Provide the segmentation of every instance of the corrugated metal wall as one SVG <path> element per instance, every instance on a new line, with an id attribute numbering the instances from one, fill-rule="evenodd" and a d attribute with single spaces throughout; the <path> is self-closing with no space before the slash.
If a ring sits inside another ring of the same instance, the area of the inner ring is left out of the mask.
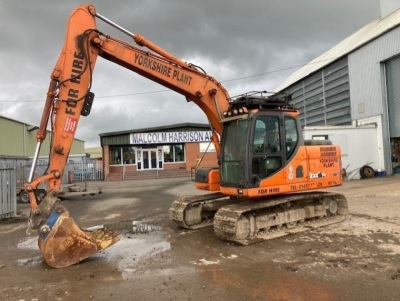
<path id="1" fill-rule="evenodd" d="M 0 127 L 1 131 L 0 136 L 0 156 L 14 156 L 24 157 L 33 156 L 35 152 L 37 141 L 36 137 L 37 129 L 30 125 L 0 116 Z M 85 142 L 74 138 L 70 153 L 71 154 L 81 154 L 85 153 Z M 50 132 L 47 133 L 47 138 L 43 143 L 40 154 L 42 156 L 48 155 L 50 144 Z"/>
<path id="2" fill-rule="evenodd" d="M 16 192 L 15 170 L 11 168 L 4 169 L 0 169 L 0 220 L 9 217 L 16 215 L 16 195 L 15 190 Z"/>
<path id="3" fill-rule="evenodd" d="M 283 92 L 291 93 L 293 98 L 292 103 L 295 107 L 299 109 L 301 113 L 301 122 L 303 126 L 340 125 L 347 125 L 351 124 L 351 115 L 350 94 L 347 56 L 309 76 L 285 90 Z"/>
<path id="4" fill-rule="evenodd" d="M 103 137 L 101 137 L 101 145 L 129 145 L 130 143 L 130 134 L 126 134 L 122 135 L 118 135 Z"/>
<path id="5" fill-rule="evenodd" d="M 378 138 L 376 146 L 379 150 L 377 167 L 385 170 L 389 175 L 392 170 L 392 164 L 390 160 L 390 137 L 400 137 L 400 61 L 397 57 L 400 53 L 400 26 L 397 26 L 379 36 L 361 47 L 353 50 L 345 57 L 305 77 L 285 90 L 293 95 L 293 103 L 300 109 L 302 125 L 312 126 L 317 125 L 331 125 L 366 124 L 373 123 L 378 125 L 377 132 Z M 395 26 L 394 19 L 392 25 Z"/>
<path id="6" fill-rule="evenodd" d="M 385 72 L 386 67 L 386 62 L 394 57 L 399 55 L 400 51 L 400 28 L 397 27 L 353 52 L 349 54 L 349 62 L 348 60 L 350 78 L 352 110 L 352 117 L 355 121 L 372 119 L 382 119 L 378 132 L 381 136 L 378 142 L 380 146 L 380 157 L 384 163 L 380 168 L 384 169 L 389 175 L 392 171 L 390 136 L 392 136 L 391 130 L 389 124 L 389 112 L 390 110 L 388 100 L 387 74 Z"/>

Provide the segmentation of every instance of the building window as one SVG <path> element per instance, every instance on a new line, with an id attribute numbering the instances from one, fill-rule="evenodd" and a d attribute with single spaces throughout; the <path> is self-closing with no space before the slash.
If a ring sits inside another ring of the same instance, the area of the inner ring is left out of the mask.
<path id="1" fill-rule="evenodd" d="M 123 161 L 124 164 L 136 164 L 135 149 L 136 148 L 129 146 L 125 146 L 127 147 L 122 147 Z"/>
<path id="2" fill-rule="evenodd" d="M 110 165 L 120 165 L 122 161 L 121 159 L 122 159 L 121 151 L 121 147 L 110 147 L 109 150 L 110 156 L 109 162 L 110 160 Z"/>
<path id="3" fill-rule="evenodd" d="M 184 162 L 184 148 L 182 144 L 178 145 L 174 145 L 174 162 Z"/>
<path id="4" fill-rule="evenodd" d="M 109 149 L 110 155 L 109 164 L 112 165 L 118 165 L 125 164 L 123 165 L 132 164 L 136 164 L 135 148 L 130 146 L 116 147 L 111 147 L 111 145 Z"/>
<path id="5" fill-rule="evenodd" d="M 164 162 L 168 163 L 169 162 L 185 162 L 185 156 L 184 145 L 182 144 L 175 144 L 173 145 L 164 145 L 163 148 L 164 158 Z"/>
<path id="6" fill-rule="evenodd" d="M 164 145 L 163 148 L 164 158 L 164 162 L 173 162 L 173 146 L 171 145 Z"/>

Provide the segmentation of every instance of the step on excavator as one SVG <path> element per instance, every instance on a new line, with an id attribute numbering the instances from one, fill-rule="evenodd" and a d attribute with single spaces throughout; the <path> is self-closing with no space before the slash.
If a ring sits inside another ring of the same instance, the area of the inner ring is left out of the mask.
<path id="1" fill-rule="evenodd" d="M 98 56 L 117 64 L 183 95 L 187 100 L 195 103 L 208 118 L 218 158 L 218 168 L 200 168 L 196 171 L 195 182 L 196 188 L 209 191 L 203 195 L 180 197 L 173 202 L 169 210 L 169 217 L 183 228 L 190 229 L 213 226 L 216 235 L 224 240 L 246 245 L 339 222 L 345 218 L 348 209 L 346 198 L 340 194 L 321 191 L 325 188 L 341 185 L 341 148 L 327 141 L 304 141 L 302 136 L 299 111 L 290 104 L 290 95 L 268 93 L 264 91 L 247 93 L 231 98 L 223 85 L 198 66 L 183 61 L 148 40 L 144 36 L 130 32 L 98 13 L 93 5 L 81 5 L 72 12 L 68 21 L 65 40 L 60 56 L 52 72 L 40 126 L 37 132 L 37 145 L 29 179 L 24 188 L 29 196 L 31 208 L 28 231 L 39 231 L 39 248 L 47 264 L 55 268 L 63 268 L 75 264 L 119 241 L 119 234 L 111 230 L 99 229 L 92 231 L 84 230 L 77 226 L 57 196 L 70 150 L 81 116 L 89 116 L 95 95 L 91 92 L 92 76 Z M 52 133 L 48 172 L 34 179 L 34 173 L 42 142 L 46 139 L 46 130 L 50 119 Z M 96 20 L 108 23 L 134 40 L 136 46 L 97 30 Z M 36 197 L 36 191 L 40 184 L 46 184 L 47 195 L 40 201 Z"/>

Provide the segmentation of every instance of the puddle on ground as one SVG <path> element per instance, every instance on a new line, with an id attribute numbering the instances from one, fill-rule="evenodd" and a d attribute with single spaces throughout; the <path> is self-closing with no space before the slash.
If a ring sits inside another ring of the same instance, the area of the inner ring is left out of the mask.
<path id="1" fill-rule="evenodd" d="M 142 221 L 137 221 L 129 220 L 105 225 L 99 227 L 109 230 L 113 230 L 118 232 L 122 235 L 120 241 L 108 248 L 96 254 L 95 257 L 105 259 L 109 262 L 115 263 L 118 269 L 126 279 L 129 273 L 133 273 L 137 270 L 137 266 L 140 261 L 170 249 L 172 245 L 164 239 L 165 236 L 161 228 Z"/>
<path id="2" fill-rule="evenodd" d="M 114 230 L 120 232 L 120 233 L 135 234 L 147 233 L 157 231 L 162 231 L 161 227 L 158 227 L 142 221 L 126 220 L 128 221 L 122 221 L 114 223 L 103 225 L 105 226 L 99 226 L 107 230 Z"/>
<path id="3" fill-rule="evenodd" d="M 39 251 L 38 243 L 38 239 L 37 235 L 32 237 L 27 237 L 18 241 L 17 246 L 18 249 L 23 250 L 34 250 Z M 44 259 L 40 256 L 34 256 L 36 257 L 31 257 L 19 259 L 17 261 L 17 265 L 20 266 L 34 266 L 40 264 L 42 264 L 43 260 Z"/>
<path id="4" fill-rule="evenodd" d="M 111 224 L 103 225 L 87 228 L 85 230 L 107 229 L 116 231 L 120 233 L 121 237 L 120 241 L 108 248 L 92 256 L 91 259 L 98 260 L 103 260 L 116 265 L 125 279 L 130 273 L 134 273 L 137 269 L 137 265 L 143 260 L 160 253 L 169 250 L 171 247 L 170 243 L 165 240 L 165 235 L 161 227 L 155 226 L 145 222 L 129 220 L 131 221 L 124 221 Z M 17 244 L 17 248 L 21 250 L 35 250 L 39 251 L 38 244 L 38 236 L 21 239 Z M 32 258 L 18 259 L 18 265 L 34 265 L 43 263 L 43 258 L 40 256 Z"/>
<path id="5" fill-rule="evenodd" d="M 36 257 L 32 257 L 28 258 L 20 259 L 17 260 L 17 265 L 20 266 L 35 266 L 43 263 L 43 258 L 42 256 L 38 256 Z"/>
<path id="6" fill-rule="evenodd" d="M 31 237 L 27 237 L 22 239 L 18 241 L 17 246 L 18 249 L 25 250 L 39 250 L 38 243 L 38 238 L 37 236 L 33 236 Z"/>
<path id="7" fill-rule="evenodd" d="M 107 260 L 109 262 L 116 264 L 118 269 L 124 278 L 128 277 L 129 274 L 137 271 L 137 266 L 140 261 L 170 249 L 171 248 L 170 243 L 165 240 L 165 235 L 161 228 L 142 221 L 137 221 L 129 220 L 105 225 L 99 227 L 105 229 L 118 231 L 121 235 L 120 241 L 95 255 L 94 258 L 99 258 Z"/>
<path id="8" fill-rule="evenodd" d="M 113 264 L 115 264 L 118 269 L 122 274 L 125 279 L 132 273 L 136 272 L 138 264 L 143 260 L 151 257 L 155 255 L 169 250 L 171 247 L 169 242 L 165 241 L 163 233 L 159 232 L 151 232 L 153 233 L 126 236 L 128 235 L 123 234 L 119 242 L 93 256 L 95 258 L 99 258 L 104 259 Z"/>

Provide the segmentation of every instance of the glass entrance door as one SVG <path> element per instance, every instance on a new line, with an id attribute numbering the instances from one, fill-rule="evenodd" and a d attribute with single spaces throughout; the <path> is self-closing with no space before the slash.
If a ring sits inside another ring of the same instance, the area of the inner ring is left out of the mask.
<path id="1" fill-rule="evenodd" d="M 160 146 L 156 148 L 136 148 L 137 168 L 137 170 L 146 170 L 159 169 L 163 169 L 163 157 L 162 146 Z"/>
<path id="2" fill-rule="evenodd" d="M 157 149 L 142 149 L 142 154 L 141 158 L 142 158 L 141 170 L 156 169 L 157 169 Z"/>

